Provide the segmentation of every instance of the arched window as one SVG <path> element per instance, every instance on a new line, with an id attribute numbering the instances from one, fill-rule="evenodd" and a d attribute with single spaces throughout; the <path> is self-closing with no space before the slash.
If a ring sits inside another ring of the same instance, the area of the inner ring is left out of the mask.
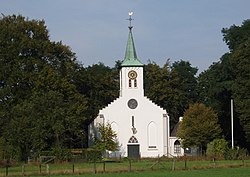
<path id="1" fill-rule="evenodd" d="M 181 148 L 179 139 L 178 141 L 177 139 L 174 143 L 174 153 L 181 153 Z"/>
<path id="2" fill-rule="evenodd" d="M 155 123 L 156 122 L 150 122 L 148 126 L 148 130 L 147 134 L 148 138 L 148 148 L 157 148 L 157 127 Z"/>
<path id="3" fill-rule="evenodd" d="M 118 126 L 116 122 L 112 122 L 111 125 L 112 130 L 116 133 L 118 134 Z"/>
<path id="4" fill-rule="evenodd" d="M 134 79 L 134 87 L 137 87 L 137 81 L 138 80 Z"/>
<path id="5" fill-rule="evenodd" d="M 138 143 L 138 141 L 135 136 L 133 136 L 129 139 L 128 143 Z"/>

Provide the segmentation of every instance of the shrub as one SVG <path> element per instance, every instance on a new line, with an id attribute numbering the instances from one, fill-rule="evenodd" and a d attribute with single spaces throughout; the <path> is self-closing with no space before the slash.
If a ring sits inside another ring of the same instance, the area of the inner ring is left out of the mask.
<path id="1" fill-rule="evenodd" d="M 235 148 L 233 149 L 228 149 L 226 156 L 226 159 L 231 160 L 239 160 L 239 159 L 241 160 L 245 159 L 247 155 L 247 150 L 245 149 L 239 148 Z"/>
<path id="2" fill-rule="evenodd" d="M 84 158 L 88 161 L 97 161 L 102 159 L 102 152 L 103 151 L 92 148 L 88 148 L 83 150 L 83 154 Z"/>
<path id="3" fill-rule="evenodd" d="M 206 155 L 209 157 L 220 159 L 224 159 L 227 151 L 228 151 L 228 142 L 224 139 L 214 139 L 213 141 L 207 144 L 207 148 Z"/>

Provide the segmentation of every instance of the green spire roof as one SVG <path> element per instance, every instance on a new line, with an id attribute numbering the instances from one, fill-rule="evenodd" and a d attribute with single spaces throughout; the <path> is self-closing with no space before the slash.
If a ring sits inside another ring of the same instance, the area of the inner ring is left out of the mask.
<path id="1" fill-rule="evenodd" d="M 127 44 L 125 55 L 125 57 L 121 65 L 122 67 L 125 66 L 143 66 L 143 65 L 137 57 L 137 56 L 134 43 L 132 33 L 132 28 L 130 25 L 129 30 L 129 34 Z"/>

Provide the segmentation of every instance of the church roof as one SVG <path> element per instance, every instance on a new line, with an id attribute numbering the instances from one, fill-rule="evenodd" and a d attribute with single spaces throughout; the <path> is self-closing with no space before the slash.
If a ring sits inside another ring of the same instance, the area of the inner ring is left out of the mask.
<path id="1" fill-rule="evenodd" d="M 171 133 L 170 134 L 171 137 L 177 137 L 177 132 L 179 131 L 181 122 L 179 121 L 174 127 Z"/>
<path id="2" fill-rule="evenodd" d="M 130 26 L 129 29 L 129 34 L 127 44 L 125 55 L 124 61 L 123 59 L 121 66 L 123 67 L 126 66 L 142 66 L 145 64 L 141 63 L 141 62 L 137 57 L 137 56 L 134 43 L 132 32 L 132 26 Z"/>

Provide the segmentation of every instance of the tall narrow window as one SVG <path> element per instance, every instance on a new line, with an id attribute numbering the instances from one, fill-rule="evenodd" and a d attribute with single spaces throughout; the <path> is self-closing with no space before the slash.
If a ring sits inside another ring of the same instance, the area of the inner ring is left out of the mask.
<path id="1" fill-rule="evenodd" d="M 132 82 L 130 78 L 129 80 L 129 87 L 133 86 L 132 85 Z"/>
<path id="2" fill-rule="evenodd" d="M 151 122 L 150 124 L 149 122 L 148 129 L 148 133 L 147 131 L 148 139 L 148 148 L 157 148 L 157 127 L 155 123 L 156 122 Z"/>
<path id="3" fill-rule="evenodd" d="M 137 80 L 135 78 L 134 83 L 134 87 L 137 87 Z"/>
<path id="4" fill-rule="evenodd" d="M 181 148 L 179 139 L 178 141 L 177 139 L 174 143 L 174 153 L 179 154 L 177 153 L 181 153 Z"/>

